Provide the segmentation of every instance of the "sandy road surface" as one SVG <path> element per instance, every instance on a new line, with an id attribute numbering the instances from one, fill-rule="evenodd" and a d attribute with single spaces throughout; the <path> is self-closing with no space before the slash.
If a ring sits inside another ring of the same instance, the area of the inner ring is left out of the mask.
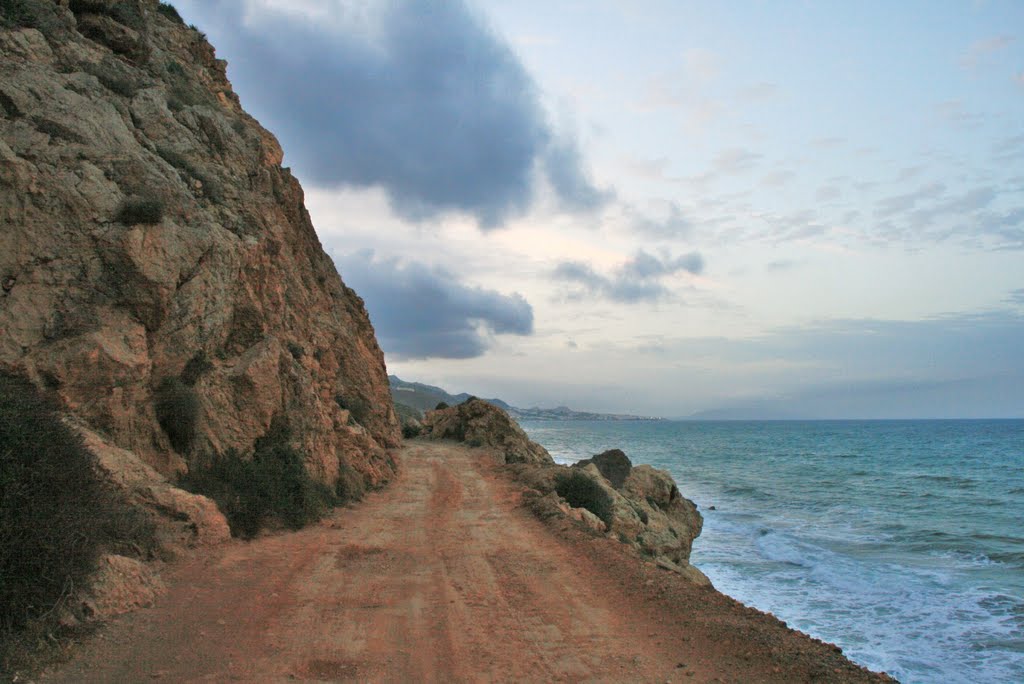
<path id="1" fill-rule="evenodd" d="M 651 621 L 652 608 L 589 554 L 581 554 L 520 506 L 518 490 L 482 454 L 452 444 L 412 442 L 403 450 L 400 479 L 314 528 L 226 546 L 209 556 L 188 562 L 168 573 L 169 591 L 155 605 L 109 625 L 70 662 L 44 679 L 57 682 L 218 681 L 627 681 L 751 681 L 748 676 L 724 670 L 707 644 Z"/>

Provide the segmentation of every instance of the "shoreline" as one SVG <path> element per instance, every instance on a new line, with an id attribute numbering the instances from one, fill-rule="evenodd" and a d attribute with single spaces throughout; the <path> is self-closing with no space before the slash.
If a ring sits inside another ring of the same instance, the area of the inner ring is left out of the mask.
<path id="1" fill-rule="evenodd" d="M 856 682 L 898 682 L 887 673 L 873 671 L 849 659 L 837 645 L 816 638 L 792 627 L 774 615 L 743 603 L 711 586 L 699 586 L 683 575 L 635 554 L 629 546 L 594 532 L 570 519 L 559 516 L 547 516 L 533 508 L 534 513 L 556 537 L 597 566 L 612 569 L 621 586 L 628 587 L 637 602 L 656 607 L 667 618 L 661 623 L 662 629 L 683 632 L 682 640 L 704 653 L 715 654 L 720 667 L 758 670 L 760 674 L 756 681 L 775 682 L 814 681 Z M 521 467 L 500 466 L 510 480 L 525 493 L 529 489 L 520 478 Z"/>

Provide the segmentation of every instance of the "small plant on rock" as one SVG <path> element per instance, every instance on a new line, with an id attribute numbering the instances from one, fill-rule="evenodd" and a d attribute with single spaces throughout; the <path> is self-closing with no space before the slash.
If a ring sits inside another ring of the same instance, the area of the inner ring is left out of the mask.
<path id="1" fill-rule="evenodd" d="M 157 9 L 158 12 L 178 24 L 185 25 L 184 21 L 174 6 L 166 2 L 160 2 Z"/>
<path id="2" fill-rule="evenodd" d="M 177 377 L 168 377 L 163 380 L 155 392 L 155 413 L 161 427 L 167 435 L 173 448 L 181 454 L 190 453 L 195 440 L 200 407 L 198 396 L 193 388 Z"/>
<path id="3" fill-rule="evenodd" d="M 153 521 L 147 514 L 128 505 L 100 478 L 94 457 L 79 434 L 62 422 L 58 406 L 24 377 L 0 373 L 0 671 L 6 671 L 7 645 L 15 643 L 17 635 L 27 629 L 39 630 L 44 637 L 54 629 L 60 606 L 84 587 L 103 551 L 145 556 L 156 549 Z"/>
<path id="4" fill-rule="evenodd" d="M 599 518 L 610 528 L 613 518 L 611 497 L 599 485 L 583 473 L 576 470 L 573 470 L 557 479 L 556 492 L 571 506 L 588 510 Z"/>
<path id="5" fill-rule="evenodd" d="M 117 216 L 117 221 L 129 225 L 154 225 L 159 223 L 163 220 L 165 206 L 162 200 L 155 198 L 131 197 L 122 204 Z"/>

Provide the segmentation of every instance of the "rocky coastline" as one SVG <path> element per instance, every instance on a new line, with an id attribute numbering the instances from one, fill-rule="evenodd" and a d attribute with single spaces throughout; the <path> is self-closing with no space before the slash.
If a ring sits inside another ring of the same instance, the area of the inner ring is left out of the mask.
<path id="1" fill-rule="evenodd" d="M 481 458 L 493 458 L 506 475 L 521 488 L 521 503 L 578 552 L 593 556 L 599 564 L 610 566 L 649 601 L 647 590 L 653 590 L 666 613 L 693 630 L 693 639 L 713 639 L 720 660 L 736 659 L 748 666 L 763 661 L 763 681 L 896 681 L 884 673 L 873 673 L 845 658 L 839 648 L 792 629 L 772 615 L 750 608 L 715 590 L 707 576 L 688 562 L 692 545 L 701 532 L 703 519 L 694 503 L 682 496 L 670 473 L 645 464 L 634 465 L 621 449 L 611 449 L 569 466 L 556 464 L 545 449 L 533 441 L 505 411 L 483 400 L 472 397 L 461 404 L 426 412 L 422 420 L 405 426 L 414 439 L 458 441 L 481 452 Z M 775 644 L 767 651 L 762 650 L 765 643 Z"/>

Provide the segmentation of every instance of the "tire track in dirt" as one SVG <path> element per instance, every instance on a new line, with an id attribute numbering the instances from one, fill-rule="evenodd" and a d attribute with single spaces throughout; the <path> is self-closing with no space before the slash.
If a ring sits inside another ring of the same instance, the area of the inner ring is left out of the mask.
<path id="1" fill-rule="evenodd" d="M 630 581 L 629 572 L 610 566 L 588 546 L 561 539 L 520 505 L 520 493 L 487 452 L 448 443 L 412 441 L 401 452 L 401 475 L 386 489 L 308 529 L 230 545 L 182 564 L 168 572 L 169 591 L 153 606 L 108 625 L 67 664 L 43 678 L 50 682 L 221 681 L 376 681 L 401 682 L 516 681 L 794 681 L 783 673 L 763 679 L 723 667 L 730 656 L 708 652 L 714 640 L 692 640 L 659 606 L 653 580 Z M 743 607 L 727 609 L 738 613 L 737 632 L 750 622 Z"/>

